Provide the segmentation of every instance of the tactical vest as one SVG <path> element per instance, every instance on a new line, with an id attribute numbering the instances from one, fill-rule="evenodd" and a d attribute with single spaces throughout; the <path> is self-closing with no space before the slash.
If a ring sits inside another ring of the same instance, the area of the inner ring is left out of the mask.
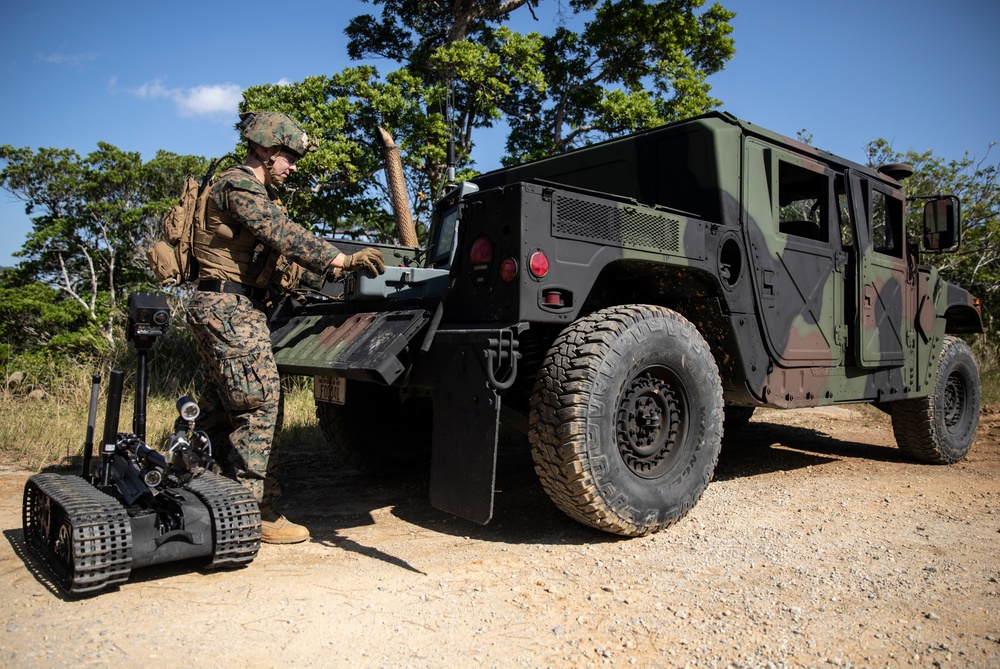
<path id="1" fill-rule="evenodd" d="M 247 229 L 217 204 L 214 197 L 209 197 L 206 208 L 205 227 L 196 229 L 193 247 L 200 266 L 199 279 L 217 279 L 236 282 L 251 286 L 266 287 L 270 283 L 280 258 L 282 267 L 288 263 L 276 250 L 258 239 Z M 243 170 L 239 167 L 234 167 L 220 175 L 221 181 L 234 170 Z M 217 182 L 213 187 L 232 187 Z"/>

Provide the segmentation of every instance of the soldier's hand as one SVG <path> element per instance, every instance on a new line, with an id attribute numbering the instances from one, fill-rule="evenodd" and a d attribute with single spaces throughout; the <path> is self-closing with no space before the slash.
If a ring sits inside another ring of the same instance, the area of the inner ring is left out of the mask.
<path id="1" fill-rule="evenodd" d="M 383 255 L 380 250 L 369 247 L 361 250 L 353 254 L 346 256 L 343 267 L 344 271 L 355 271 L 361 269 L 367 269 L 373 273 L 379 275 L 385 272 L 385 265 Z"/>

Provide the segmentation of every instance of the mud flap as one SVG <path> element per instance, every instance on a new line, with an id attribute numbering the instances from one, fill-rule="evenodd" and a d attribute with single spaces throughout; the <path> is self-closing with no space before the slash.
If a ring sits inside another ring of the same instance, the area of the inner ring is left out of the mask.
<path id="1" fill-rule="evenodd" d="M 482 363 L 482 357 L 474 346 L 464 345 L 456 349 L 433 393 L 433 441 L 430 486 L 430 502 L 435 508 L 480 524 L 486 524 L 492 519 L 496 468 L 497 444 L 501 401 L 496 391 L 489 384 Z"/>

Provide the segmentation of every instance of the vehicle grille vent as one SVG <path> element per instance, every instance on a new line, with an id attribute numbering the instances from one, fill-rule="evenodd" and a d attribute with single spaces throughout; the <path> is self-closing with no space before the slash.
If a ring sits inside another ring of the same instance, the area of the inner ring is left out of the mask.
<path id="1" fill-rule="evenodd" d="M 597 239 L 621 245 L 654 249 L 670 253 L 680 253 L 679 235 L 680 221 L 670 216 L 652 210 L 642 211 L 630 205 L 611 206 L 577 198 L 557 197 L 555 204 L 555 219 L 553 229 L 555 235 L 591 240 Z"/>

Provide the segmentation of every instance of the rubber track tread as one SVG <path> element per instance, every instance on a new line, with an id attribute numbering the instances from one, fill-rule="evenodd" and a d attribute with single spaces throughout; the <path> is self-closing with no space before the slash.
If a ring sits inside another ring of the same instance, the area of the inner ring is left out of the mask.
<path id="1" fill-rule="evenodd" d="M 258 555 L 261 543 L 262 529 L 260 512 L 257 502 L 246 488 L 231 479 L 208 472 L 204 473 L 186 484 L 185 488 L 196 494 L 209 510 L 213 525 L 213 553 L 208 568 L 240 567 L 249 563 Z"/>
<path id="2" fill-rule="evenodd" d="M 60 588 L 72 595 L 90 594 L 127 582 L 131 569 L 132 557 L 131 524 L 125 508 L 114 498 L 100 491 L 83 478 L 42 472 L 31 477 L 25 485 L 23 505 L 23 527 L 25 543 L 55 577 Z M 67 520 L 72 530 L 72 568 L 68 570 L 65 561 L 52 553 L 50 546 L 43 541 L 42 528 L 36 526 L 35 509 L 44 504 L 45 497 L 60 511 L 52 513 L 50 532 L 58 532 L 59 525 Z"/>

